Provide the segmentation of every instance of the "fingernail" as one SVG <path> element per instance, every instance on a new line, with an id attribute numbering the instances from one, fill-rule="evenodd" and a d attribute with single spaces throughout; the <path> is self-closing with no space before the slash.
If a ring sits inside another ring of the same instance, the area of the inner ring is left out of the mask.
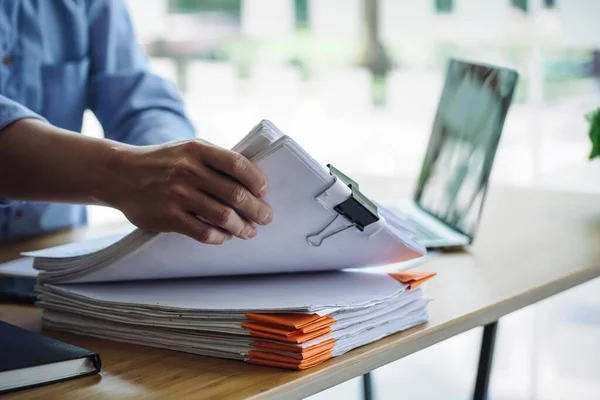
<path id="1" fill-rule="evenodd" d="M 272 210 L 267 210 L 263 218 L 260 222 L 262 225 L 266 225 L 272 222 Z"/>
<path id="2" fill-rule="evenodd" d="M 265 197 L 268 192 L 268 184 L 265 184 L 259 191 L 258 193 L 259 197 Z"/>
<path id="3" fill-rule="evenodd" d="M 243 239 L 247 240 L 253 238 L 257 235 L 256 229 L 255 228 L 251 226 L 247 226 L 244 230 L 241 236 Z"/>

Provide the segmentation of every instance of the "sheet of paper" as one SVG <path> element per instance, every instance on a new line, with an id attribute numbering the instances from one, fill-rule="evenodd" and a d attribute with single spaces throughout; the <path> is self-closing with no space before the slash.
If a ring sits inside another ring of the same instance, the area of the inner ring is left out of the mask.
<path id="1" fill-rule="evenodd" d="M 117 234 L 108 236 L 73 242 L 51 248 L 35 251 L 25 252 L 23 255 L 34 257 L 41 256 L 51 258 L 58 258 L 77 257 L 87 255 L 109 247 L 115 244 L 127 236 L 127 234 Z"/>
<path id="2" fill-rule="evenodd" d="M 73 244 L 52 249 L 28 253 L 39 258 L 34 267 L 46 270 L 39 278 L 47 282 L 95 282 L 152 279 L 164 279 L 232 275 L 334 270 L 386 264 L 410 260 L 422 255 L 425 248 L 410 240 L 410 228 L 403 229 L 401 218 L 390 218 L 390 225 L 371 236 L 353 227 L 326 239 L 321 246 L 315 247 L 307 243 L 308 236 L 320 231 L 329 224 L 328 232 L 347 227 L 349 223 L 345 218 L 339 218 L 331 205 L 326 207 L 315 199 L 334 184 L 335 179 L 324 166 L 318 163 L 297 144 L 264 121 L 259 129 L 247 136 L 240 147 L 247 150 L 258 143 L 269 142 L 270 146 L 258 145 L 252 151 L 263 148 L 251 158 L 264 172 L 270 182 L 271 190 L 265 200 L 274 208 L 274 221 L 267 227 L 258 227 L 258 236 L 248 242 L 235 238 L 221 246 L 205 245 L 176 233 L 160 234 L 136 242 L 137 231 L 119 241 L 115 237 Z"/>
<path id="3" fill-rule="evenodd" d="M 251 159 L 262 150 L 285 135 L 269 121 L 263 120 L 252 129 L 237 145 L 232 148 L 232 150 L 244 155 L 246 158 Z"/>
<path id="4" fill-rule="evenodd" d="M 307 236 L 320 230 L 338 214 L 334 211 L 326 209 L 315 201 L 315 197 L 333 184 L 333 178 L 323 171 L 319 174 L 307 165 L 307 160 L 300 157 L 294 146 L 285 146 L 269 154 L 256 164 L 266 173 L 272 189 L 265 200 L 274 208 L 274 221 L 267 227 L 258 227 L 258 236 L 249 242 L 235 238 L 221 246 L 202 245 L 190 238 L 177 234 L 160 234 L 133 253 L 122 258 L 110 266 L 72 281 L 77 282 L 180 278 L 185 277 L 308 271 L 318 271 L 386 264 L 392 262 L 398 262 L 419 257 L 422 250 L 407 247 L 393 232 L 383 230 L 368 239 L 359 229 L 350 229 L 329 238 L 319 247 L 309 246 L 306 241 Z M 331 227 L 346 226 L 349 222 L 339 217 Z"/>
<path id="5" fill-rule="evenodd" d="M 158 327 L 130 325 L 88 318 L 71 314 L 63 314 L 48 310 L 44 315 L 44 326 L 51 328 L 116 340 L 172 349 L 182 351 L 232 359 L 232 355 L 243 356 L 248 355 L 252 349 L 257 349 L 252 345 L 258 340 L 264 342 L 277 343 L 273 340 L 251 338 L 246 330 L 240 330 L 235 335 L 221 332 L 198 331 L 181 329 L 167 329 Z M 290 346 L 304 349 L 333 340 L 333 356 L 339 355 L 359 346 L 369 343 L 395 333 L 426 322 L 428 318 L 426 307 L 429 300 L 421 298 L 396 311 L 333 332 L 301 344 L 286 343 Z"/>
<path id="6" fill-rule="evenodd" d="M 23 277 L 33 278 L 37 277 L 39 271 L 33 268 L 33 258 L 27 257 L 23 257 L 15 260 L 0 264 L 0 275 Z"/>
<path id="7" fill-rule="evenodd" d="M 385 274 L 372 274 L 348 271 L 321 273 L 231 277 L 161 281 L 116 282 L 110 284 L 90 283 L 59 285 L 54 285 L 50 287 L 66 295 L 73 295 L 107 305 L 115 303 L 167 310 L 180 309 L 221 311 L 300 310 L 312 310 L 364 306 L 380 302 L 402 293 L 408 287 Z"/>

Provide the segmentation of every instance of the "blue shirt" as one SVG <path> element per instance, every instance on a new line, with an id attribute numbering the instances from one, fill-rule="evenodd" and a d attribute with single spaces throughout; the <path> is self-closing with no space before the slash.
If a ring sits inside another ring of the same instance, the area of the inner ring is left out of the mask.
<path id="1" fill-rule="evenodd" d="M 0 135 L 5 127 L 21 118 L 39 118 L 59 127 L 80 132 L 84 110 L 91 109 L 102 125 L 107 138 L 136 145 L 153 144 L 196 136 L 194 130 L 185 115 L 183 105 L 173 85 L 148 71 L 146 56 L 136 41 L 129 16 L 122 0 L 0 0 Z M 85 207 L 73 205 L 0 201 L 0 242 L 86 223 Z"/>

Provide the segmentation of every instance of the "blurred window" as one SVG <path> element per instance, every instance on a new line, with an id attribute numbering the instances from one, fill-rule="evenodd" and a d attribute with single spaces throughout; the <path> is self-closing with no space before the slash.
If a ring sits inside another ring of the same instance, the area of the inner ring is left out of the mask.
<path id="1" fill-rule="evenodd" d="M 526 0 L 511 0 L 511 3 L 513 7 L 521 9 L 523 12 L 527 12 L 528 8 L 528 1 Z"/>
<path id="2" fill-rule="evenodd" d="M 295 24 L 297 29 L 306 29 L 308 26 L 308 0 L 295 0 Z"/>
<path id="3" fill-rule="evenodd" d="M 198 13 L 219 11 L 234 15 L 239 16 L 241 7 L 240 4 L 241 0 L 169 0 L 169 12 L 177 14 L 193 14 Z"/>
<path id="4" fill-rule="evenodd" d="M 495 163 L 493 179 L 506 182 L 531 183 L 532 176 L 584 163 L 589 144 L 586 122 L 582 116 L 600 104 L 598 81 L 600 74 L 600 35 L 595 18 L 600 13 L 600 0 L 534 0 L 460 0 L 380 0 L 378 17 L 374 26 L 379 40 L 364 48 L 364 26 L 369 15 L 362 0 L 125 0 L 132 6 L 135 27 L 146 35 L 142 41 L 156 72 L 171 79 L 175 76 L 200 135 L 223 146 L 235 144 L 242 134 L 261 118 L 270 118 L 285 132 L 291 135 L 319 160 L 331 161 L 350 174 L 407 176 L 414 179 L 419 170 L 439 98 L 449 58 L 465 58 L 487 63 L 513 66 L 522 72 Z M 393 66 L 386 76 L 373 79 L 373 59 Z M 540 109 L 532 114 L 528 101 L 535 98 Z M 538 124 L 541 129 L 531 130 L 530 123 Z M 538 35 L 531 35 L 534 23 Z"/>
<path id="5" fill-rule="evenodd" d="M 453 0 L 436 0 L 435 5 L 436 3 L 436 9 L 437 13 L 452 13 L 453 9 Z"/>

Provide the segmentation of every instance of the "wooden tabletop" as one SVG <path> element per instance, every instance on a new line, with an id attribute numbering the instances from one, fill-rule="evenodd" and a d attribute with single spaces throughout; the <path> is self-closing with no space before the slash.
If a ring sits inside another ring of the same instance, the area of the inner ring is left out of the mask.
<path id="1" fill-rule="evenodd" d="M 596 277 L 600 275 L 600 196 L 510 189 L 493 189 L 488 197 L 479 235 L 474 245 L 465 252 L 450 253 L 436 257 L 416 269 L 437 271 L 439 275 L 428 284 L 427 291 L 435 300 L 430 306 L 431 322 L 360 348 L 309 370 L 298 372 L 258 366 L 237 362 L 47 331 L 47 335 L 98 352 L 104 362 L 100 376 L 84 378 L 16 393 L 6 398 L 34 398 L 41 395 L 63 399 L 80 398 L 138 398 L 143 397 L 172 398 L 301 398 L 328 388 L 475 327 L 492 322 L 504 315 Z M 0 318 L 31 330 L 40 330 L 40 311 L 32 307 L 0 304 Z M 21 249 L 45 246 L 91 233 L 79 230 L 79 233 L 67 233 L 0 249 L 0 261 L 16 256 Z"/>

